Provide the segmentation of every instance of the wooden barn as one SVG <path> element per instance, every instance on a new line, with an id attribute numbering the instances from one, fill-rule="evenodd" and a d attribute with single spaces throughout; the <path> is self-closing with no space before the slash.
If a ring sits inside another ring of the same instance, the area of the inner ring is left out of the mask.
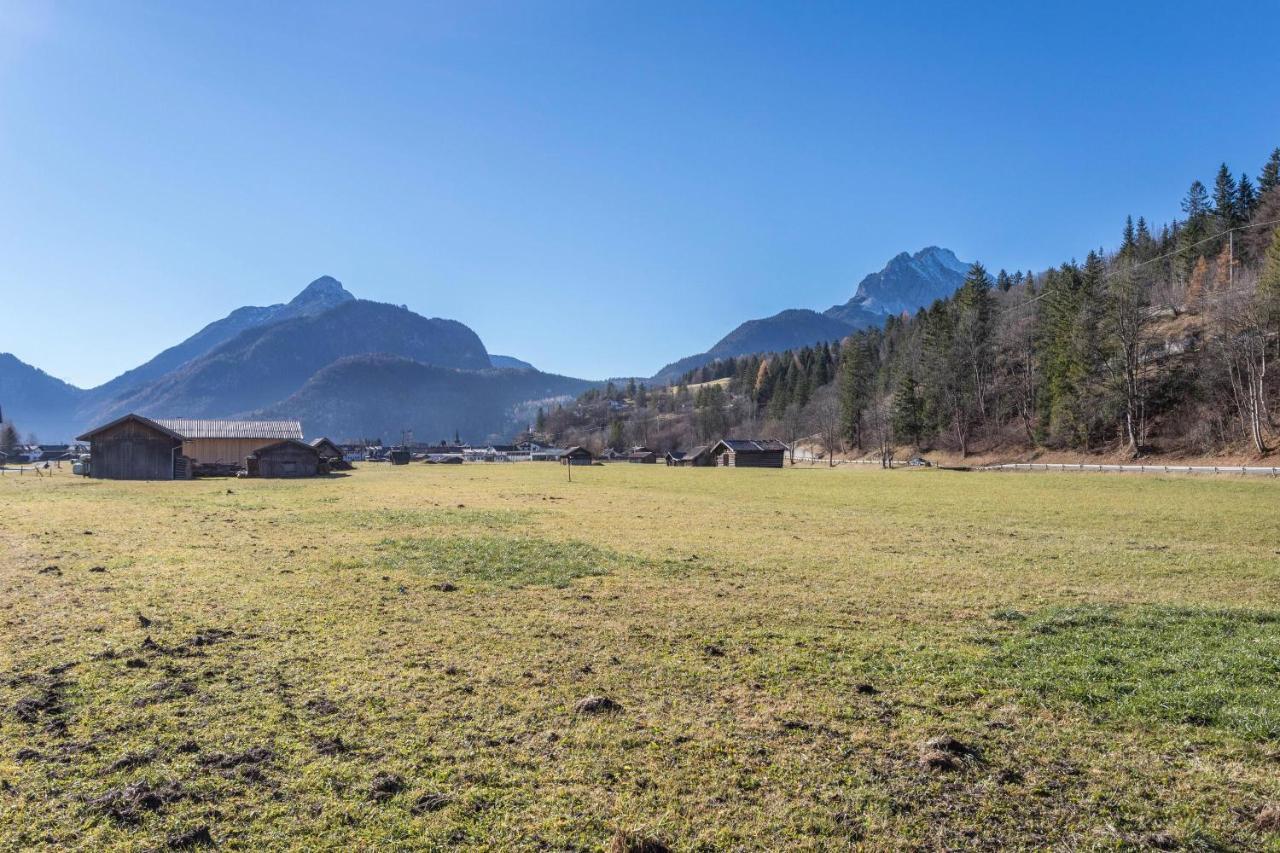
<path id="1" fill-rule="evenodd" d="M 670 467 L 679 465 L 685 456 L 685 451 L 668 451 L 665 455 L 665 459 L 666 465 Z"/>
<path id="2" fill-rule="evenodd" d="M 335 443 L 326 437 L 316 438 L 309 442 L 312 447 L 316 448 L 321 457 L 325 459 L 344 458 L 344 451 Z"/>
<path id="3" fill-rule="evenodd" d="M 659 455 L 654 451 L 646 447 L 640 446 L 634 448 L 628 453 L 626 458 L 629 463 L 652 464 L 656 464 Z"/>
<path id="4" fill-rule="evenodd" d="M 246 457 L 246 469 L 249 475 L 265 478 L 315 477 L 319 473 L 321 465 L 321 456 L 316 447 L 299 440 L 284 440 L 260 448 Z"/>
<path id="5" fill-rule="evenodd" d="M 257 421 L 214 419 L 156 419 L 155 423 L 183 437 L 183 454 L 192 459 L 195 465 L 242 466 L 248 456 L 260 449 L 284 440 L 301 441 L 303 436 L 300 422 L 295 420 L 277 421 Z"/>
<path id="6" fill-rule="evenodd" d="M 568 465 L 592 465 L 594 461 L 594 455 L 587 449 L 580 446 L 573 446 L 564 451 L 560 457 L 560 463 Z"/>
<path id="7" fill-rule="evenodd" d="M 191 462 L 183 453 L 185 436 L 155 421 L 135 414 L 129 414 L 79 436 L 76 441 L 89 442 L 91 461 L 89 475 L 96 478 L 127 480 L 160 480 L 191 479 Z"/>
<path id="8" fill-rule="evenodd" d="M 683 453 L 681 457 L 674 462 L 677 467 L 708 467 L 717 464 L 711 453 L 712 445 L 699 445 Z"/>
<path id="9" fill-rule="evenodd" d="M 718 466 L 737 467 L 756 467 L 783 468 L 787 446 L 783 442 L 771 439 L 759 440 L 723 439 L 711 448 L 710 453 Z"/>

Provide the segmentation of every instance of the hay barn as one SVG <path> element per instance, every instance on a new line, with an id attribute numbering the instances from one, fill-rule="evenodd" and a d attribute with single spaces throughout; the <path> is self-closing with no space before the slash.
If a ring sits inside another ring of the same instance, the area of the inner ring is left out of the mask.
<path id="1" fill-rule="evenodd" d="M 90 476 L 103 479 L 134 480 L 160 480 L 191 479 L 191 461 L 183 454 L 184 436 L 156 421 L 134 414 L 129 414 L 79 436 L 76 441 L 89 442 L 91 458 Z"/>
<path id="2" fill-rule="evenodd" d="M 626 459 L 629 463 L 652 464 L 656 464 L 659 455 L 654 451 L 646 447 L 634 447 L 627 455 Z"/>
<path id="3" fill-rule="evenodd" d="M 675 465 L 681 467 L 707 467 L 715 465 L 715 459 L 711 454 L 711 445 L 699 445 L 683 453 L 681 457 L 674 462 Z"/>
<path id="4" fill-rule="evenodd" d="M 575 446 L 567 449 L 561 454 L 560 459 L 561 464 L 574 465 L 591 465 L 594 461 L 594 455 L 587 449 L 580 446 Z"/>
<path id="5" fill-rule="evenodd" d="M 303 436 L 300 422 L 295 420 L 277 421 L 261 421 L 210 419 L 155 419 L 155 423 L 183 437 L 183 454 L 193 460 L 194 465 L 242 466 L 249 455 L 264 447 L 286 440 L 301 441 Z"/>
<path id="6" fill-rule="evenodd" d="M 310 445 L 315 448 L 323 459 L 332 459 L 336 458 L 341 459 L 344 457 L 344 452 L 338 445 L 326 437 L 321 437 L 311 440 Z"/>
<path id="7" fill-rule="evenodd" d="M 783 468 L 787 446 L 783 442 L 771 439 L 759 440 L 723 439 L 714 446 L 710 451 L 716 465 L 728 467 L 756 467 Z"/>
<path id="8" fill-rule="evenodd" d="M 316 447 L 298 440 L 285 440 L 260 448 L 246 457 L 246 468 L 250 476 L 273 478 L 314 477 L 320 472 L 321 456 Z"/>

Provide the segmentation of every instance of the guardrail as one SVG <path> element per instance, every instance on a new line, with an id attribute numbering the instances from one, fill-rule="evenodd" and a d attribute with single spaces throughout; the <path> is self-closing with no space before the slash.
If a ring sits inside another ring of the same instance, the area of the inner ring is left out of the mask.
<path id="1" fill-rule="evenodd" d="M 982 466 L 978 470 L 1078 471 L 1095 472 L 1118 472 L 1180 474 L 1224 474 L 1280 476 L 1280 467 L 1275 466 L 1189 465 L 1134 465 L 1091 463 L 1005 463 L 992 465 Z"/>

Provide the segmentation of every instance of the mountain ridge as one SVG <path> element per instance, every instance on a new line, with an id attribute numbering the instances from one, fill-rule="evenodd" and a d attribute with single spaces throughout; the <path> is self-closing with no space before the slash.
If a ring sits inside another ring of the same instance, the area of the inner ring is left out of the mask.
<path id="1" fill-rule="evenodd" d="M 848 302 L 833 306 L 820 313 L 810 309 L 786 309 L 772 316 L 743 322 L 707 350 L 667 364 L 652 377 L 653 382 L 671 381 L 689 371 L 723 358 L 790 349 L 841 339 L 858 330 L 883 323 L 888 316 L 906 311 L 912 312 L 954 292 L 963 281 L 968 264 L 959 260 L 951 250 L 930 245 L 912 254 L 902 252 L 892 258 L 880 271 L 868 274 L 859 283 Z"/>

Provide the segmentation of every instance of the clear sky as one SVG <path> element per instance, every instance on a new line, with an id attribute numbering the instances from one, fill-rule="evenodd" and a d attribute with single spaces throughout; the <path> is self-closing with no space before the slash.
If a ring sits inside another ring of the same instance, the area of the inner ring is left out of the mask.
<path id="1" fill-rule="evenodd" d="M 705 349 L 740 322 L 790 307 L 824 308 L 847 299 L 859 279 L 898 252 L 938 244 L 995 268 L 1045 268 L 1115 241 L 1126 213 L 1167 221 L 1192 178 L 1209 181 L 1221 160 L 1254 176 L 1280 137 L 1280 3 L 769 2 L 498 3 L 66 2 L 0 2 L 0 349 L 79 385 L 103 382 L 241 305 L 283 302 L 320 274 L 334 275 L 356 295 L 466 322 L 494 352 L 524 357 L 544 369 L 586 377 L 651 373 L 669 360 Z"/>

